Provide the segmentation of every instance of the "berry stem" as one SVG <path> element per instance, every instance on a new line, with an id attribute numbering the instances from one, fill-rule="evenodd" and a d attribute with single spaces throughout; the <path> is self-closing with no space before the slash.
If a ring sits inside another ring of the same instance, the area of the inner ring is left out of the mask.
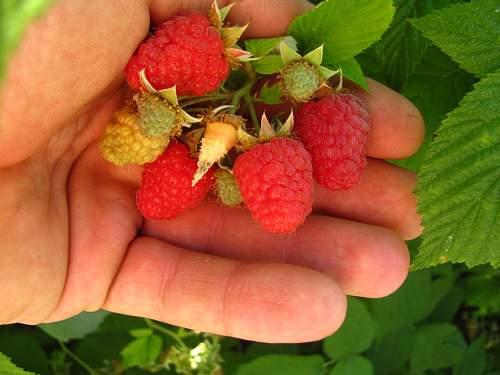
<path id="1" fill-rule="evenodd" d="M 234 115 L 239 108 L 240 102 L 245 96 L 249 94 L 251 89 L 255 83 L 257 79 L 249 79 L 245 85 L 237 91 L 235 93 L 233 97 L 232 102 L 233 107 L 230 112 Z"/>
<path id="2" fill-rule="evenodd" d="M 148 326 L 149 327 L 153 329 L 170 337 L 171 338 L 183 348 L 187 348 L 187 347 L 183 340 L 174 332 L 165 328 L 158 324 L 147 318 L 144 318 L 144 320 Z"/>
<path id="3" fill-rule="evenodd" d="M 226 100 L 230 99 L 233 95 L 232 91 L 227 93 L 223 93 L 216 95 L 197 97 L 182 103 L 182 107 L 187 107 L 196 104 L 208 102 L 213 101 Z"/>
<path id="4" fill-rule="evenodd" d="M 59 345 L 64 353 L 70 357 L 91 375 L 95 375 L 97 374 L 95 370 L 93 369 L 79 357 L 74 353 L 65 345 L 63 341 L 59 340 L 58 341 Z"/>
<path id="5" fill-rule="evenodd" d="M 247 93 L 244 97 L 244 100 L 248 108 L 251 118 L 253 124 L 255 129 L 255 133 L 256 131 L 257 135 L 260 129 L 260 126 L 253 103 L 251 96 Z"/>

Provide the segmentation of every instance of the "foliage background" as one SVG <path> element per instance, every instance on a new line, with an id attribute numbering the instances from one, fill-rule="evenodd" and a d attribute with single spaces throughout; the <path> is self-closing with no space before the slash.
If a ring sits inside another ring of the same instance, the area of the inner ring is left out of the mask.
<path id="1" fill-rule="evenodd" d="M 499 90 L 498 69 L 500 65 L 500 3 L 496 0 L 395 0 L 397 10 L 390 28 L 380 40 L 356 58 L 364 73 L 391 87 L 413 101 L 424 115 L 427 131 L 425 144 L 414 157 L 395 163 L 420 173 L 421 182 L 417 191 L 428 232 L 423 238 L 409 242 L 417 271 L 413 271 L 401 289 L 387 298 L 375 300 L 350 298 L 347 319 L 340 331 L 320 342 L 297 345 L 269 345 L 201 334 L 142 319 L 101 312 L 82 314 L 65 322 L 35 327 L 12 325 L 0 328 L 0 374 L 26 374 L 23 369 L 39 374 L 144 374 L 155 372 L 162 374 L 191 374 L 282 375 L 327 374 L 332 375 L 407 374 L 500 375 L 500 271 L 483 262 L 499 266 L 498 230 L 499 168 Z M 41 0 L 3 0 L 0 6 L 1 41 L 0 46 L 0 78 L 9 54 L 19 39 L 24 28 L 48 3 Z M 349 78 L 362 82 L 356 60 L 338 61 Z M 450 194 L 458 204 L 440 207 L 435 202 Z M 448 260 L 465 263 L 475 268 L 448 264 L 428 267 Z M 488 92 L 492 79 L 497 85 L 496 93 Z M 452 13 L 447 9 L 456 2 L 460 5 Z M 442 179 L 455 189 L 443 188 Z M 480 205 L 485 194 L 491 199 Z M 475 235 L 462 236 L 472 231 Z"/>

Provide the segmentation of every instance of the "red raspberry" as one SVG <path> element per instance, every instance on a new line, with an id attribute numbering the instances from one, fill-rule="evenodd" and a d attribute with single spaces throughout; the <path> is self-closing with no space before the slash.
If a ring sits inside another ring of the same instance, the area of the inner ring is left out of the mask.
<path id="1" fill-rule="evenodd" d="M 146 77 L 156 90 L 169 88 L 176 85 L 178 95 L 191 95 L 200 96 L 215 91 L 228 76 L 230 69 L 229 63 L 224 55 L 224 43 L 219 32 L 203 14 L 195 12 L 185 12 L 171 18 L 159 25 L 153 35 L 139 46 L 137 50 L 130 60 L 125 70 L 128 83 L 133 88 L 138 90 L 142 88 L 139 77 L 140 70 L 146 69 Z"/>
<path id="2" fill-rule="evenodd" d="M 259 222 L 266 230 L 276 233 L 287 233 L 294 232 L 299 225 L 303 224 L 306 217 L 311 213 L 312 205 L 313 180 L 311 158 L 300 141 L 288 138 L 274 138 L 267 143 L 257 145 L 238 157 L 234 165 L 233 171 L 245 203 L 255 220 Z"/>
<path id="3" fill-rule="evenodd" d="M 370 125 L 368 112 L 363 102 L 354 95 L 345 94 L 327 96 L 316 102 L 310 102 L 300 106 L 296 115 L 295 130 L 296 134 L 300 138 L 311 155 L 315 179 L 321 185 L 331 190 L 348 189 L 358 183 L 366 168 L 365 148 L 367 144 Z"/>
<path id="4" fill-rule="evenodd" d="M 210 170 L 193 188 L 192 181 L 197 168 L 196 160 L 190 157 L 187 147 L 180 143 L 172 143 L 162 155 L 157 160 L 152 163 L 146 164 L 143 174 L 141 187 L 136 196 L 136 203 L 139 210 L 146 219 L 169 219 L 174 217 L 184 211 L 197 205 L 201 202 L 212 187 L 213 179 L 213 170 Z"/>

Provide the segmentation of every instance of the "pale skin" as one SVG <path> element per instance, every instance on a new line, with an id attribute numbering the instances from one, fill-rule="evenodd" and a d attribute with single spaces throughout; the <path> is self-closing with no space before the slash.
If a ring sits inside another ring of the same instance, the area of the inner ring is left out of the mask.
<path id="1" fill-rule="evenodd" d="M 340 327 L 346 312 L 346 295 L 378 298 L 394 292 L 408 275 L 409 257 L 404 240 L 419 236 L 421 228 L 413 192 L 415 175 L 380 159 L 408 158 L 422 143 L 424 128 L 421 115 L 409 101 L 370 79 L 371 94 L 356 90 L 368 106 L 372 120 L 368 168 L 360 184 L 350 191 L 330 192 L 317 186 L 313 213 L 295 235 L 284 237 L 263 232 L 244 209 L 228 210 L 208 202 L 172 221 L 143 221 L 135 208 L 134 194 L 140 181 L 141 167 L 119 169 L 102 160 L 95 143 L 112 112 L 121 106 L 126 95 L 123 73 L 124 65 L 148 31 L 150 23 L 158 23 L 183 8 L 206 9 L 209 0 L 115 1 L 60 0 L 40 19 L 29 28 L 19 49 L 14 53 L 0 97 L 0 223 L 2 230 L 0 257 L 0 324 L 15 323 L 35 324 L 62 320 L 83 311 L 102 310 L 146 317 L 193 329 L 265 342 L 300 342 L 321 339 Z M 234 9 L 230 21 L 240 24 L 253 19 L 246 37 L 265 37 L 285 34 L 289 21 L 311 6 L 299 0 L 242 0 Z"/>

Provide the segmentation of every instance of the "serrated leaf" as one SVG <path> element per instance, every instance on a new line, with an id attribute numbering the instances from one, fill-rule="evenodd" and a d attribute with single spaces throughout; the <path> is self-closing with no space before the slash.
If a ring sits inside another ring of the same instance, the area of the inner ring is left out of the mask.
<path id="1" fill-rule="evenodd" d="M 259 93 L 259 95 L 258 99 L 264 103 L 266 104 L 273 105 L 281 104 L 282 102 L 281 98 L 282 96 L 281 89 L 279 84 L 270 85 L 269 86 L 267 82 L 266 83 L 262 88 Z"/>
<path id="2" fill-rule="evenodd" d="M 403 286 L 390 296 L 384 298 L 371 301 L 371 304 L 373 316 L 377 323 L 377 337 L 381 337 L 387 333 L 418 322 L 425 318 L 429 313 L 428 304 L 432 294 L 432 285 L 429 271 L 411 272 Z"/>
<path id="3" fill-rule="evenodd" d="M 419 199 L 419 210 L 422 214 L 425 229 L 418 255 L 414 262 L 414 268 L 421 268 L 447 262 L 465 262 L 469 267 L 489 262 L 496 267 L 500 266 L 500 233 L 499 229 L 500 209 L 500 97 L 498 89 L 500 85 L 500 71 L 489 76 L 475 85 L 475 89 L 464 98 L 460 106 L 450 114 L 441 126 L 425 157 L 416 191 Z"/>
<path id="4" fill-rule="evenodd" d="M 247 51 L 251 52 L 254 56 L 259 57 L 265 56 L 271 53 L 278 46 L 281 41 L 283 41 L 284 37 L 274 37 L 276 38 L 258 39 L 251 39 L 245 40 L 245 46 Z"/>
<path id="5" fill-rule="evenodd" d="M 133 341 L 120 352 L 123 359 L 123 364 L 125 368 L 128 368 L 136 366 L 146 366 L 154 364 L 161 353 L 163 345 L 163 341 L 161 337 L 156 335 L 151 335 L 139 338 Z"/>
<path id="6" fill-rule="evenodd" d="M 349 297 L 346 319 L 341 328 L 335 333 L 324 340 L 323 347 L 326 354 L 331 358 L 335 360 L 351 354 L 356 354 L 361 353 L 368 348 L 371 344 L 375 335 L 376 328 L 376 324 L 371 314 L 366 307 L 363 301 L 353 297 Z"/>
<path id="7" fill-rule="evenodd" d="M 305 15 L 297 17 L 289 27 L 289 34 L 295 37 L 304 53 L 310 51 L 325 43 L 325 56 L 328 56 L 330 61 L 342 61 L 350 59 L 377 41 L 390 25 L 394 12 L 392 0 L 326 0 Z"/>
<path id="8" fill-rule="evenodd" d="M 358 355 L 353 355 L 341 359 L 330 372 L 329 375 L 373 375 L 373 366 L 371 362 L 366 358 L 362 356 Z"/>
<path id="9" fill-rule="evenodd" d="M 36 375 L 32 372 L 29 372 L 22 369 L 18 367 L 14 364 L 11 361 L 8 357 L 1 353 L 0 354 L 0 373 L 3 375 Z"/>
<path id="10" fill-rule="evenodd" d="M 256 72 L 263 75 L 271 75 L 277 73 L 281 71 L 283 67 L 283 63 L 281 57 L 277 55 L 267 55 L 252 63 L 253 66 Z"/>
<path id="11" fill-rule="evenodd" d="M 241 365 L 237 370 L 236 375 L 260 375 L 264 374 L 269 375 L 323 375 L 323 365 L 324 361 L 322 357 L 317 355 L 311 356 L 276 355 L 266 355 L 258 358 L 248 363 Z"/>
<path id="12" fill-rule="evenodd" d="M 435 12 L 423 18 L 411 21 L 413 25 L 445 52 L 449 55 L 466 70 L 481 77 L 493 72 L 500 68 L 500 50 L 499 46 L 500 36 L 500 2 L 496 0 L 475 0 L 468 3 L 456 4 L 449 8 Z"/>
<path id="13" fill-rule="evenodd" d="M 396 164 L 412 170 L 416 172 L 420 169 L 423 157 L 429 146 L 441 121 L 445 118 L 447 113 L 456 108 L 462 98 L 470 91 L 475 80 L 473 76 L 466 72 L 462 69 L 446 55 L 436 47 L 431 47 L 427 51 L 407 83 L 403 86 L 402 93 L 415 104 L 422 114 L 425 122 L 426 130 L 424 144 L 416 154 L 410 158 L 402 161 L 397 161 Z"/>
<path id="14" fill-rule="evenodd" d="M 420 327 L 417 332 L 415 338 L 415 343 L 410 361 L 412 369 L 418 371 L 431 370 L 435 370 L 455 365 L 459 362 L 465 350 L 466 346 L 464 339 L 456 326 L 449 324 L 437 324 L 433 325 L 428 325 Z"/>
<path id="15" fill-rule="evenodd" d="M 396 370 L 402 368 L 410 358 L 413 349 L 414 341 L 414 329 L 409 326 L 406 326 L 402 328 L 384 335 L 369 351 L 368 356 L 372 361 L 377 374 L 387 373 L 391 373 Z"/>
<path id="16" fill-rule="evenodd" d="M 100 311 L 92 313 L 84 312 L 72 318 L 60 322 L 47 324 L 41 324 L 37 326 L 51 336 L 58 340 L 65 342 L 74 339 L 79 339 L 90 333 L 95 331 L 97 329 L 104 318 L 108 313 L 104 311 Z"/>
<path id="17" fill-rule="evenodd" d="M 0 4 L 0 84 L 3 80 L 7 64 L 7 60 L 21 39 L 23 33 L 30 23 L 44 11 L 54 0 L 2 0 Z"/>
<path id="18" fill-rule="evenodd" d="M 433 10 L 449 5 L 449 0 L 429 0 L 425 1 L 417 0 L 397 0 L 395 4 L 397 9 L 392 23 L 390 27 L 379 42 L 374 45 L 372 49 L 378 60 L 389 86 L 399 91 L 406 82 L 424 55 L 429 43 L 408 21 L 408 19 L 422 17 L 428 14 Z"/>
<path id="19" fill-rule="evenodd" d="M 359 86 L 368 91 L 369 89 L 368 84 L 366 80 L 360 65 L 359 66 L 358 62 L 353 58 L 347 60 L 339 62 L 325 61 L 325 65 L 329 67 L 334 70 L 341 68 L 344 78 L 348 79 Z"/>
<path id="20" fill-rule="evenodd" d="M 32 333 L 22 331 L 14 329 L 9 332 L 11 333 L 4 335 L 0 335 L 0 353 L 2 353 L 9 357 L 15 364 L 24 369 L 42 374 L 49 374 L 49 366 L 47 356 L 40 344 L 34 337 Z M 0 374 L 4 374 L 3 373 L 0 367 Z"/>

